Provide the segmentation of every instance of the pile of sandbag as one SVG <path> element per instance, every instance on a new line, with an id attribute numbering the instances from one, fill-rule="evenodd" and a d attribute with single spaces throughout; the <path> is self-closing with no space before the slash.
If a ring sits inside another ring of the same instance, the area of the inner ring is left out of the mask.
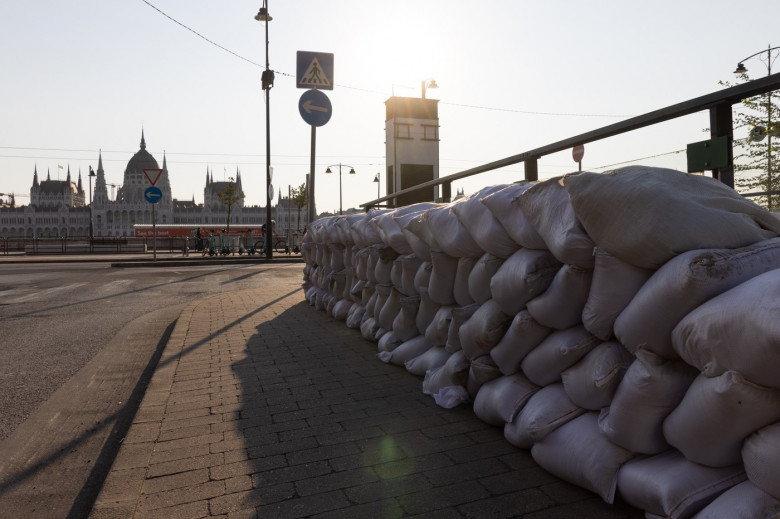
<path id="1" fill-rule="evenodd" d="M 449 204 L 421 203 L 397 209 L 321 219 L 311 225 L 302 245 L 306 300 L 375 343 L 380 360 L 398 365 L 423 378 L 422 390 L 442 406 L 472 405 L 478 418 L 502 429 L 508 442 L 528 450 L 543 468 L 612 502 L 617 494 L 651 518 L 775 518 L 780 509 L 780 345 L 780 220 L 715 180 L 658 168 L 630 167 L 604 174 L 578 173 L 537 183 L 491 186 Z"/>

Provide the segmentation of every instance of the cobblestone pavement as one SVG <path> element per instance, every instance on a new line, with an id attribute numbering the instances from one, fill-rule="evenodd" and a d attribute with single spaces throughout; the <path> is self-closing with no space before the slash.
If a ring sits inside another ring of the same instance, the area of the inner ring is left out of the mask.
<path id="1" fill-rule="evenodd" d="M 211 297 L 189 305 L 179 319 L 90 517 L 95 518 L 305 517 L 340 518 L 453 517 L 589 518 L 641 518 L 642 512 L 622 504 L 609 505 L 593 494 L 552 477 L 534 463 L 529 452 L 515 448 L 503 438 L 503 430 L 482 423 L 467 406 L 445 411 L 421 391 L 421 379 L 376 359 L 376 345 L 307 304 L 301 287 L 301 265 L 292 266 L 297 275 L 269 278 L 267 289 Z"/>

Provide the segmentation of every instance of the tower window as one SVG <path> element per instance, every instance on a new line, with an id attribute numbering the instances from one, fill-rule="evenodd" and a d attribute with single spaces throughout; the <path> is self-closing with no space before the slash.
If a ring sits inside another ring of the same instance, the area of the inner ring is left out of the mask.
<path id="1" fill-rule="evenodd" d="M 423 125 L 423 140 L 434 140 L 438 141 L 438 125 Z"/>
<path id="2" fill-rule="evenodd" d="M 394 125 L 395 129 L 395 137 L 402 139 L 411 139 L 411 124 L 397 123 Z"/>

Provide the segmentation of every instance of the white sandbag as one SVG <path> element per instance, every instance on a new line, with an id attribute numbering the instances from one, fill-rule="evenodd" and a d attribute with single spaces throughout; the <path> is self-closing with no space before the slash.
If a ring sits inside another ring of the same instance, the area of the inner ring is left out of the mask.
<path id="1" fill-rule="evenodd" d="M 476 243 L 469 232 L 457 218 L 452 207 L 460 202 L 453 203 L 429 209 L 426 214 L 428 218 L 426 222 L 430 232 L 434 235 L 439 247 L 431 246 L 431 249 L 440 250 L 454 258 L 469 257 L 481 257 L 485 251 Z"/>
<path id="2" fill-rule="evenodd" d="M 408 297 L 409 296 L 400 297 L 400 302 L 401 308 L 392 323 L 392 330 L 399 339 L 406 341 L 418 335 L 419 335 L 416 324 L 416 320 L 421 299 L 419 295 Z"/>
<path id="3" fill-rule="evenodd" d="M 459 259 L 458 262 L 453 287 L 453 296 L 457 306 L 467 306 L 475 302 L 471 296 L 469 290 L 469 279 L 471 271 L 479 260 L 479 258 L 465 257 Z"/>
<path id="4" fill-rule="evenodd" d="M 473 359 L 488 353 L 500 340 L 506 332 L 512 319 L 511 317 L 503 313 L 496 302 L 491 299 L 479 307 L 466 322 L 461 325 L 459 332 L 461 347 L 468 359 Z"/>
<path id="5" fill-rule="evenodd" d="M 363 319 L 360 326 L 361 334 L 365 339 L 373 341 L 376 333 L 380 328 L 378 323 L 376 319 L 372 317 L 368 317 Z"/>
<path id="6" fill-rule="evenodd" d="M 780 501 L 780 478 L 778 478 L 778 470 L 780 466 L 780 422 L 759 429 L 745 440 L 742 450 L 742 456 L 747 476 L 756 486 Z"/>
<path id="7" fill-rule="evenodd" d="M 357 303 L 364 305 L 363 296 L 363 290 L 366 286 L 368 282 L 364 280 L 355 279 L 349 291 L 352 299 Z"/>
<path id="8" fill-rule="evenodd" d="M 506 185 L 497 185 L 483 188 L 465 199 L 452 204 L 452 209 L 460 222 L 467 230 L 473 239 L 481 249 L 497 257 L 506 258 L 515 252 L 520 246 L 507 233 L 503 226 L 483 203 L 482 199 L 507 187 Z"/>
<path id="9" fill-rule="evenodd" d="M 665 439 L 690 460 L 707 466 L 722 467 L 741 462 L 742 442 L 747 436 L 765 426 L 780 420 L 780 391 L 760 386 L 747 381 L 737 372 L 728 371 L 716 378 L 710 378 L 700 375 L 695 379 L 679 405 L 664 421 L 663 428 Z"/>
<path id="10" fill-rule="evenodd" d="M 343 269 L 337 272 L 336 271 L 332 272 L 330 277 L 328 291 L 337 299 L 343 299 L 346 286 L 346 273 Z"/>
<path id="11" fill-rule="evenodd" d="M 545 386 L 561 380 L 561 373 L 566 369 L 572 366 L 603 341 L 590 334 L 582 325 L 565 330 L 552 332 L 535 348 L 526 354 L 521 363 L 521 369 L 531 381 L 540 386 Z"/>
<path id="12" fill-rule="evenodd" d="M 628 504 L 652 514 L 670 519 L 685 519 L 691 517 L 728 489 L 744 481 L 746 477 L 741 465 L 719 468 L 706 467 L 687 460 L 676 450 L 669 450 L 655 456 L 638 458 L 627 463 L 619 470 L 617 483 L 620 495 Z"/>
<path id="13" fill-rule="evenodd" d="M 379 325 L 382 326 L 382 323 L 379 321 L 381 312 L 392 293 L 393 285 L 375 285 L 376 296 L 373 311 L 370 315 L 376 318 Z M 391 306 L 400 308 L 400 304 L 397 302 Z"/>
<path id="14" fill-rule="evenodd" d="M 564 186 L 562 177 L 556 177 L 538 183 L 528 189 L 517 199 L 517 203 L 525 216 L 543 239 L 547 247 L 561 263 L 576 265 L 582 268 L 592 269 L 594 265 L 593 250 L 595 246 L 594 242 L 582 226 L 570 200 L 569 194 Z"/>
<path id="15" fill-rule="evenodd" d="M 336 272 L 343 270 L 345 267 L 344 261 L 345 247 L 343 244 L 335 243 L 328 244 L 330 253 L 329 256 L 329 264 L 332 270 Z"/>
<path id="16" fill-rule="evenodd" d="M 570 328 L 581 323 L 583 309 L 588 298 L 593 273 L 593 269 L 585 269 L 572 265 L 564 265 L 556 274 L 547 290 L 542 294 L 526 302 L 527 310 L 536 321 L 545 326 L 559 330 Z"/>
<path id="17" fill-rule="evenodd" d="M 780 237 L 738 249 L 717 249 L 692 251 L 678 255 L 660 268 L 644 285 L 617 319 L 614 328 L 616 337 L 631 351 L 643 347 L 667 358 L 678 357 L 672 346 L 672 331 L 682 318 L 708 300 L 758 275 L 780 267 Z"/>
<path id="18" fill-rule="evenodd" d="M 429 287 L 431 274 L 432 274 L 433 266 L 432 262 L 428 261 L 423 261 L 419 266 L 415 275 L 413 282 L 415 289 L 418 293 L 424 288 L 427 292 Z"/>
<path id="19" fill-rule="evenodd" d="M 365 313 L 365 307 L 358 303 L 354 303 L 348 314 L 346 321 L 346 326 L 351 329 L 359 329 L 363 317 Z"/>
<path id="20" fill-rule="evenodd" d="M 351 215 L 346 217 L 350 223 L 351 236 L 354 243 L 362 247 L 368 247 L 372 245 L 383 243 L 381 237 L 376 228 L 370 221 L 384 213 L 392 212 L 392 209 L 383 209 L 381 210 L 372 210 L 362 215 Z"/>
<path id="21" fill-rule="evenodd" d="M 417 256 L 412 254 L 408 255 L 402 256 L 395 261 L 400 261 L 402 266 L 402 287 L 401 292 L 409 296 L 419 294 L 415 285 L 415 278 L 422 262 Z M 429 280 L 429 274 L 427 279 L 423 285 L 427 287 Z"/>
<path id="22" fill-rule="evenodd" d="M 340 321 L 346 321 L 349 311 L 354 303 L 350 300 L 342 299 L 338 300 L 334 306 L 332 315 L 335 320 Z"/>
<path id="23" fill-rule="evenodd" d="M 353 245 L 346 245 L 344 251 L 344 264 L 345 268 L 354 268 L 354 254 L 358 249 Z"/>
<path id="24" fill-rule="evenodd" d="M 372 252 L 370 257 L 374 257 L 374 276 L 378 284 L 392 284 L 392 277 L 391 273 L 394 260 L 398 257 L 398 253 L 393 249 L 382 244 L 371 246 Z"/>
<path id="25" fill-rule="evenodd" d="M 429 294 L 432 300 L 442 305 L 455 305 L 454 290 L 455 277 L 457 272 L 458 259 L 447 254 L 436 250 L 431 250 L 432 268 L 428 288 Z"/>
<path id="26" fill-rule="evenodd" d="M 462 349 L 459 332 L 461 326 L 478 310 L 481 305 L 475 304 L 471 304 L 463 307 L 454 307 L 451 311 L 451 320 L 448 331 L 445 349 L 451 353 L 455 352 Z"/>
<path id="27" fill-rule="evenodd" d="M 394 334 L 396 333 L 391 331 L 387 331 L 381 335 L 381 336 L 378 340 L 377 348 L 378 352 L 392 352 L 399 346 L 404 342 Z"/>
<path id="28" fill-rule="evenodd" d="M 422 226 L 421 218 L 424 218 L 424 214 L 428 209 L 424 210 L 400 215 L 395 218 L 415 256 L 419 257 L 423 261 L 430 261 L 430 253 L 431 247 L 428 242 L 417 235 L 412 229 L 422 232 L 428 233 L 427 226 Z M 433 237 L 431 236 L 435 245 L 438 251 L 438 245 Z"/>
<path id="29" fill-rule="evenodd" d="M 429 216 L 430 211 L 435 208 L 432 208 L 412 214 L 408 217 L 402 217 L 398 219 L 399 225 L 401 225 L 405 233 L 410 233 L 418 240 L 424 243 L 425 247 L 429 250 L 443 250 L 438 242 L 437 237 L 436 230 L 431 228 L 428 224 Z M 420 254 L 420 248 L 409 235 L 408 240 L 414 252 L 420 257 L 425 260 L 429 260 L 428 253 Z"/>
<path id="30" fill-rule="evenodd" d="M 420 303 L 415 321 L 417 329 L 420 335 L 425 335 L 426 331 L 428 327 L 435 317 L 441 306 L 431 300 L 428 294 L 427 288 L 421 288 L 419 293 L 420 299 Z"/>
<path id="31" fill-rule="evenodd" d="M 438 406 L 446 409 L 450 409 L 458 406 L 459 405 L 470 401 L 470 397 L 466 389 L 462 386 L 457 385 L 455 386 L 447 386 L 440 388 L 438 392 L 433 395 L 435 402 Z"/>
<path id="32" fill-rule="evenodd" d="M 657 269 L 679 253 L 697 249 L 743 247 L 780 234 L 780 220 L 716 179 L 667 169 L 641 166 L 631 166 L 601 174 L 585 173 L 565 177 L 564 183 L 570 195 L 574 209 L 591 238 L 611 254 L 631 264 L 648 269 Z"/>
<path id="33" fill-rule="evenodd" d="M 445 351 L 443 347 L 432 346 L 428 350 L 403 364 L 408 372 L 420 376 L 424 376 L 427 371 L 443 366 L 451 354 Z"/>
<path id="34" fill-rule="evenodd" d="M 404 367 L 405 363 L 421 355 L 430 349 L 432 346 L 423 336 L 419 335 L 404 342 L 391 351 L 379 352 L 377 357 L 384 362 Z"/>
<path id="35" fill-rule="evenodd" d="M 663 421 L 680 403 L 691 384 L 698 374 L 697 370 L 679 360 L 667 360 L 647 350 L 641 349 L 636 352 L 636 359 L 629 367 L 619 385 L 609 407 L 602 409 L 599 419 L 600 430 L 612 442 L 636 453 L 649 454 L 657 454 L 668 449 L 669 445 L 663 435 Z"/>
<path id="36" fill-rule="evenodd" d="M 517 205 L 516 200 L 526 190 L 535 184 L 527 183 L 525 184 L 514 184 L 481 199 L 482 203 L 489 209 L 512 239 L 522 247 L 532 249 L 547 249 L 545 242 Z"/>
<path id="37" fill-rule="evenodd" d="M 595 263 L 591 285 L 587 301 L 582 312 L 582 321 L 586 329 L 596 336 L 606 341 L 612 338 L 614 323 L 616 319 L 650 277 L 653 271 L 634 266 L 613 256 L 598 246 L 595 253 Z"/>
<path id="38" fill-rule="evenodd" d="M 633 361 L 635 357 L 616 341 L 608 341 L 600 344 L 588 353 L 577 363 L 560 374 L 565 389 L 571 400 L 576 404 L 586 409 L 597 411 L 611 403 L 614 394 L 626 371 Z"/>
<path id="39" fill-rule="evenodd" d="M 750 481 L 744 481 L 727 490 L 699 512 L 692 519 L 780 519 L 780 501 L 760 489 Z"/>
<path id="40" fill-rule="evenodd" d="M 715 377 L 728 370 L 740 372 L 745 378 L 755 383 L 780 389 L 780 267 L 747 281 L 704 303 L 681 320 L 672 332 L 672 343 L 676 352 L 688 363 L 696 367 L 708 377 Z"/>
<path id="41" fill-rule="evenodd" d="M 334 314 L 334 309 L 335 305 L 339 300 L 333 296 L 329 294 L 328 297 L 327 302 L 326 311 L 331 317 L 335 317 Z"/>
<path id="42" fill-rule="evenodd" d="M 461 351 L 451 355 L 442 366 L 428 370 L 425 375 L 422 385 L 422 393 L 432 396 L 440 392 L 441 388 L 452 386 L 461 386 L 465 388 L 467 381 L 469 367 L 470 363 Z"/>
<path id="43" fill-rule="evenodd" d="M 452 318 L 452 307 L 448 306 L 442 306 L 437 311 L 433 319 L 427 328 L 424 335 L 427 341 L 434 346 L 439 346 L 444 347 L 446 344 L 450 325 Z"/>
<path id="44" fill-rule="evenodd" d="M 510 376 L 502 376 L 483 384 L 479 390 L 474 400 L 473 409 L 476 416 L 486 423 L 495 426 L 503 426 L 508 422 L 512 422 L 517 414 L 523 407 L 527 401 L 539 388 L 530 381 L 523 375 L 518 373 Z"/>
<path id="45" fill-rule="evenodd" d="M 498 343 L 490 350 L 490 354 L 503 375 L 511 375 L 520 371 L 523 358 L 543 341 L 553 330 L 536 322 L 527 310 L 523 310 L 515 315 L 507 331 Z"/>
<path id="46" fill-rule="evenodd" d="M 490 290 L 491 279 L 498 270 L 505 260 L 492 255 L 486 252 L 477 262 L 469 274 L 468 285 L 469 294 L 474 301 L 480 305 L 492 297 Z"/>
<path id="47" fill-rule="evenodd" d="M 399 219 L 406 215 L 416 213 L 438 205 L 431 202 L 425 202 L 402 207 L 376 217 L 372 221 L 384 243 L 391 247 L 400 254 L 411 254 L 413 251 L 399 223 Z"/>
<path id="48" fill-rule="evenodd" d="M 490 289 L 493 299 L 507 315 L 514 315 L 523 309 L 528 301 L 545 291 L 549 286 L 558 270 L 562 265 L 549 251 L 543 250 L 520 249 L 502 264 L 490 281 Z"/>
<path id="49" fill-rule="evenodd" d="M 596 412 L 588 412 L 571 420 L 552 431 L 540 442 L 534 444 L 531 453 L 535 461 L 545 470 L 560 478 L 597 494 L 607 503 L 613 503 L 615 495 L 618 471 L 623 464 L 632 458 L 632 453 L 610 442 L 599 433 Z"/>
<path id="50" fill-rule="evenodd" d="M 467 392 L 472 398 L 476 396 L 482 385 L 501 376 L 501 373 L 498 368 L 489 355 L 483 355 L 471 361 L 467 384 Z"/>
<path id="51" fill-rule="evenodd" d="M 400 256 L 393 260 L 390 275 L 391 284 L 405 296 L 410 295 L 404 288 L 403 283 L 403 264 L 402 257 Z M 416 293 L 410 294 L 415 295 Z"/>
<path id="52" fill-rule="evenodd" d="M 555 383 L 542 388 L 532 395 L 513 421 L 506 423 L 504 429 L 504 436 L 507 441 L 520 448 L 529 449 L 536 443 L 540 442 L 551 432 L 566 423 L 586 412 L 584 409 L 571 402 L 561 383 Z"/>
<path id="53" fill-rule="evenodd" d="M 381 327 L 387 330 L 393 330 L 393 324 L 395 319 L 402 310 L 401 295 L 395 288 L 391 286 L 390 293 L 380 311 L 378 317 L 378 321 Z"/>
<path id="54" fill-rule="evenodd" d="M 368 281 L 368 265 L 370 253 L 370 248 L 362 248 L 357 251 L 354 255 L 355 265 L 355 274 L 358 279 L 364 280 Z M 373 280 L 372 283 L 376 283 Z"/>
<path id="55" fill-rule="evenodd" d="M 376 306 L 376 301 L 379 295 L 376 291 L 376 285 L 366 282 L 362 290 L 362 297 L 361 304 L 365 307 L 366 313 L 369 317 L 374 317 L 374 310 Z"/>

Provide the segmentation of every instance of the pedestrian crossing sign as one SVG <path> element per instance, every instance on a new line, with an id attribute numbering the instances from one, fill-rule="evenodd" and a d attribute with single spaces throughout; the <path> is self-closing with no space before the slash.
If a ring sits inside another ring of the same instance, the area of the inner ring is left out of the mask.
<path id="1" fill-rule="evenodd" d="M 297 88 L 329 90 L 333 90 L 334 55 L 330 53 L 309 52 L 305 51 L 297 51 Z"/>

